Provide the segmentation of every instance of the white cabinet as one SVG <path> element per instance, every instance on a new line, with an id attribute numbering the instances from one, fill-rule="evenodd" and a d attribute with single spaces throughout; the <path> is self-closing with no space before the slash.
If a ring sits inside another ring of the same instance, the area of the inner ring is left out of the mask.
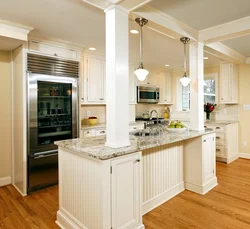
<path id="1" fill-rule="evenodd" d="M 230 163 L 238 158 L 238 149 L 239 145 L 238 141 L 238 123 L 234 123 L 227 125 L 217 125 L 207 124 L 206 122 L 205 127 L 210 128 L 216 131 L 216 156 L 218 161 L 222 161 L 228 163 Z"/>
<path id="2" fill-rule="evenodd" d="M 188 190 L 193 191 L 197 193 L 204 194 L 210 190 L 217 185 L 216 168 L 215 142 L 215 134 L 213 133 L 211 134 L 203 135 L 202 137 L 190 139 L 185 141 L 184 148 L 184 172 L 185 188 Z"/>
<path id="3" fill-rule="evenodd" d="M 82 103 L 93 104 L 100 104 L 104 103 L 105 105 L 105 96 L 106 92 L 105 88 L 106 80 L 106 76 L 105 61 L 100 58 L 89 57 L 85 57 L 84 60 L 84 77 L 83 99 Z"/>
<path id="4" fill-rule="evenodd" d="M 67 59 L 77 60 L 78 56 L 78 55 L 77 51 L 69 48 L 60 47 L 55 45 L 50 44 L 37 41 L 29 41 L 29 51 L 44 55 L 52 56 Z"/>
<path id="5" fill-rule="evenodd" d="M 137 96 L 136 91 L 137 93 L 136 86 L 137 86 L 136 84 L 137 80 L 136 79 L 136 74 L 135 76 L 134 71 L 136 68 L 135 66 L 130 64 L 129 67 L 129 104 L 136 104 L 137 102 Z"/>
<path id="6" fill-rule="evenodd" d="M 161 73 L 156 73 L 156 83 L 158 87 L 159 85 L 160 91 L 160 99 L 159 104 L 172 104 L 172 91 L 171 89 L 172 77 L 170 73 L 159 72 Z"/>
<path id="7" fill-rule="evenodd" d="M 203 160 L 203 182 L 204 184 L 210 181 L 215 176 L 216 162 L 215 157 L 216 159 L 215 152 L 215 142 L 214 135 L 206 135 L 202 138 L 203 140 L 202 148 Z"/>
<path id="8" fill-rule="evenodd" d="M 112 211 L 112 229 L 133 228 L 138 228 L 142 225 L 141 216 L 141 193 L 140 189 L 142 184 L 141 183 L 140 173 L 141 167 L 141 157 L 139 153 L 119 158 L 111 161 L 112 170 L 111 185 L 111 195 L 112 203 L 111 207 Z"/>
<path id="9" fill-rule="evenodd" d="M 237 66 L 232 64 L 233 63 L 221 63 L 220 66 L 220 103 L 223 104 L 233 104 L 238 103 L 238 70 Z"/>

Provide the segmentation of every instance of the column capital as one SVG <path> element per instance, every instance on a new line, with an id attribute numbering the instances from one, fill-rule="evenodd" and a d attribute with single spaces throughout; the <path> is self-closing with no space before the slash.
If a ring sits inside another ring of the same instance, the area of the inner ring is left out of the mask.
<path id="1" fill-rule="evenodd" d="M 129 14 L 129 10 L 126 9 L 118 5 L 112 5 L 104 9 L 105 14 L 106 13 L 111 10 L 114 9 L 118 9 L 125 12 L 125 13 Z"/>
<path id="2" fill-rule="evenodd" d="M 197 41 L 192 41 L 187 45 L 189 46 L 200 45 L 198 46 L 204 47 L 204 43 Z"/>

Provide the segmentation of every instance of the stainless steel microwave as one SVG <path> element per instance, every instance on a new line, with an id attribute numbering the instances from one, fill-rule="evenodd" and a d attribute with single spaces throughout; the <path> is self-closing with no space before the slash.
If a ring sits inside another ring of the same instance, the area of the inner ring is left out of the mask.
<path id="1" fill-rule="evenodd" d="M 159 91 L 159 87 L 146 85 L 147 86 L 137 86 L 137 102 L 140 103 L 151 103 L 155 104 L 159 102 L 160 95 Z"/>

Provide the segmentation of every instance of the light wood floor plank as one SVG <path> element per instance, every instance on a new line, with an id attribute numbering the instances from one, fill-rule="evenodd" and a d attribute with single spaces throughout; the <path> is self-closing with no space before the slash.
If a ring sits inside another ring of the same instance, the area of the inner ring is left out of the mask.
<path id="1" fill-rule="evenodd" d="M 204 196 L 187 191 L 183 192 L 152 211 L 143 216 L 143 222 L 147 229 L 250 229 L 250 160 L 239 159 L 229 165 L 222 163 L 217 163 L 217 168 L 218 186 Z M 35 192 L 28 196 L 23 197 L 18 193 L 12 185 L 0 188 L 0 229 L 59 229 L 55 223 L 58 206 L 58 186 L 53 186 L 43 190 Z"/>

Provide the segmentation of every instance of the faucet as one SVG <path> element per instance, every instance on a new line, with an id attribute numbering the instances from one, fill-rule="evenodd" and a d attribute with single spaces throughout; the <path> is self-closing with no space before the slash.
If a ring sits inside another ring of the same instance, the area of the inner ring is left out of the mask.
<path id="1" fill-rule="evenodd" d="M 156 110 L 152 110 L 150 113 L 150 120 L 152 120 L 152 114 L 155 112 L 157 116 L 157 125 L 158 123 L 158 112 Z"/>

